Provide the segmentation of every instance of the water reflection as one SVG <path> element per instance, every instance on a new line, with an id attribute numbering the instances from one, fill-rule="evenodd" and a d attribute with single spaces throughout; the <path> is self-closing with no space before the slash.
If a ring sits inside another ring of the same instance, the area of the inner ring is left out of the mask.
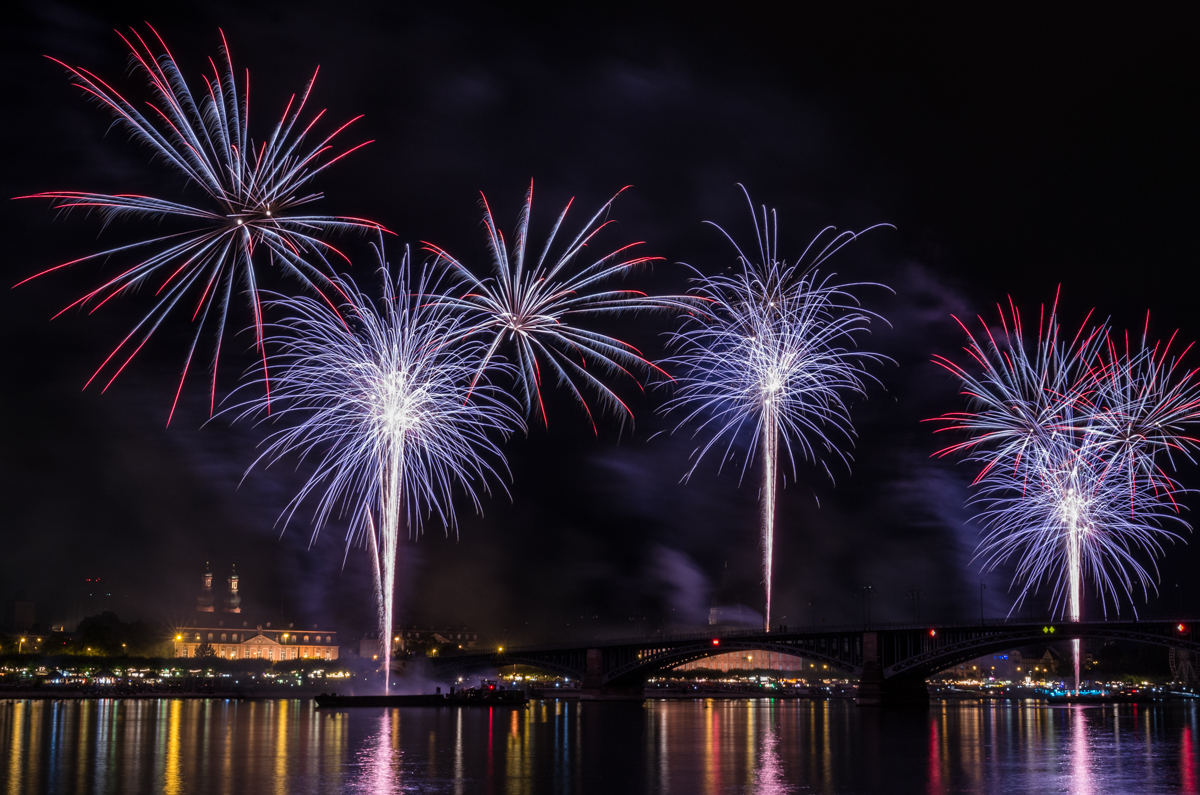
<path id="1" fill-rule="evenodd" d="M 752 791 L 760 795 L 782 795 L 786 793 L 795 791 L 796 787 L 786 781 L 778 750 L 778 737 L 774 727 L 768 727 L 762 739 L 762 746 L 757 769 L 755 773 L 755 785 Z"/>
<path id="2" fill-rule="evenodd" d="M 1070 780 L 1070 791 L 1078 795 L 1090 795 L 1094 792 L 1092 779 L 1091 768 L 1092 763 L 1089 742 L 1087 722 L 1082 715 L 1074 714 L 1070 722 L 1072 741 L 1069 756 L 1069 763 L 1071 771 Z M 1073 708 L 1072 712 L 1080 712 L 1085 708 L 1078 706 Z"/>
<path id="3" fill-rule="evenodd" d="M 401 711 L 397 709 L 387 709 L 375 720 L 376 730 L 357 755 L 358 778 L 353 782 L 352 791 L 372 795 L 388 795 L 402 791 L 401 755 L 399 746 Z"/>
<path id="4" fill-rule="evenodd" d="M 1197 775 L 1196 771 L 1197 751 L 1194 743 L 1193 726 L 1195 721 L 1191 724 L 1185 725 L 1181 733 L 1180 744 L 1181 774 L 1181 792 L 1194 795 L 1197 791 Z"/>
<path id="5" fill-rule="evenodd" d="M 1200 707 L 1193 704 L 1052 708 L 1037 703 L 935 703 L 926 711 L 899 713 L 863 710 L 841 701 L 694 701 L 605 704 L 555 701 L 534 702 L 526 709 L 315 710 L 309 701 L 167 700 L 0 701 L 0 794 L 112 792 L 217 793 L 267 792 L 286 793 L 356 792 L 377 795 L 404 791 L 530 795 L 545 793 L 683 793 L 738 794 L 909 792 L 929 795 L 965 791 L 1066 791 L 1085 794 L 1181 792 L 1200 795 Z"/>

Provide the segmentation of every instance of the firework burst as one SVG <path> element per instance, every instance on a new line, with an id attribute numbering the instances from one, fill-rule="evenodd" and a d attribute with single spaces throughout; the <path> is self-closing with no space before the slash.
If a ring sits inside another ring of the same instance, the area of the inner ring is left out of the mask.
<path id="1" fill-rule="evenodd" d="M 506 395 L 478 375 L 487 346 L 469 337 L 466 321 L 449 303 L 439 300 L 438 286 L 424 273 L 410 286 L 408 251 L 393 278 L 379 247 L 384 292 L 375 302 L 348 280 L 338 280 L 346 304 L 341 312 L 311 297 L 284 298 L 275 302 L 286 319 L 267 328 L 282 351 L 272 400 L 274 421 L 286 426 L 270 436 L 256 464 L 269 464 L 288 454 L 317 458 L 316 470 L 285 510 L 284 525 L 306 499 L 315 495 L 314 534 L 337 515 L 349 515 L 347 543 L 364 543 L 372 554 L 386 671 L 390 671 L 390 641 L 398 543 L 405 529 L 418 534 L 424 521 L 434 517 L 449 530 L 455 527 L 454 493 L 461 490 L 479 511 L 480 496 L 504 467 L 504 458 L 490 435 L 506 436 L 523 425 L 519 414 L 510 406 Z M 265 396 L 240 407 L 244 416 L 263 416 L 268 409 Z M 504 367 L 496 361 L 488 369 Z"/>
<path id="2" fill-rule="evenodd" d="M 623 418 L 633 416 L 626 405 L 596 374 L 644 374 L 658 369 L 629 343 L 579 326 L 579 320 L 639 312 L 687 308 L 691 302 L 681 297 L 652 297 L 641 291 L 609 288 L 602 285 L 661 258 L 635 255 L 639 243 L 630 243 L 596 258 L 587 251 L 601 231 L 616 222 L 605 219 L 619 193 L 603 205 L 557 254 L 552 251 L 573 200 L 561 211 L 536 261 L 527 252 L 534 189 L 530 184 L 510 247 L 499 230 L 488 202 L 483 196 L 484 221 L 492 263 L 492 276 L 482 278 L 441 248 L 427 243 L 439 264 L 450 269 L 466 284 L 468 292 L 455 299 L 455 304 L 475 318 L 473 333 L 490 342 L 481 366 L 486 366 L 498 352 L 507 352 L 516 369 L 516 387 L 528 417 L 536 413 L 547 423 L 542 393 L 543 370 L 567 389 L 595 427 L 595 419 L 583 393 L 594 391 L 603 407 Z"/>
<path id="3" fill-rule="evenodd" d="M 967 331 L 970 370 L 940 356 L 934 359 L 959 379 L 971 410 L 942 415 L 943 430 L 967 433 L 969 438 L 940 450 L 941 457 L 959 452 L 979 468 L 972 503 L 981 507 L 977 518 L 985 532 L 976 554 L 988 571 L 1010 560 L 1014 563 L 1015 610 L 1044 584 L 1051 588 L 1051 608 L 1075 622 L 1080 619 L 1084 580 L 1093 582 L 1106 615 L 1110 601 L 1118 609 L 1123 598 L 1133 602 L 1135 588 L 1147 599 L 1159 576 L 1154 561 L 1163 554 L 1162 542 L 1181 538 L 1171 527 L 1187 530 L 1175 498 L 1183 489 L 1163 466 L 1174 467 L 1176 455 L 1190 460 L 1197 444 L 1185 431 L 1200 415 L 1200 393 L 1193 375 L 1178 365 L 1186 350 L 1172 352 L 1173 341 L 1152 345 L 1144 334 L 1140 346 L 1118 345 L 1106 323 L 1089 324 L 1090 314 L 1075 335 L 1063 335 L 1056 313 L 1057 298 L 1049 313 L 1041 313 L 1036 334 L 1027 341 L 1020 314 L 1011 303 L 997 332 L 984 324 L 982 336 Z M 1079 642 L 1075 643 L 1076 683 L 1079 675 Z"/>
<path id="4" fill-rule="evenodd" d="M 98 210 L 106 222 L 128 217 L 168 220 L 180 224 L 180 230 L 105 250 L 49 268 L 21 282 L 80 263 L 112 258 L 127 261 L 122 271 L 62 309 L 87 306 L 92 313 L 117 296 L 144 288 L 153 290 L 152 307 L 90 377 L 89 385 L 107 371 L 105 390 L 177 306 L 184 302 L 196 327 L 171 410 L 172 416 L 199 341 L 207 327 L 214 336 L 210 412 L 215 405 L 216 371 L 234 287 L 245 290 L 253 316 L 257 346 L 266 365 L 257 264 L 267 263 L 327 298 L 325 289 L 336 289 L 327 255 L 345 256 L 319 236 L 335 231 L 383 228 L 364 219 L 304 214 L 302 208 L 323 197 L 309 185 L 322 171 L 369 141 L 336 153 L 332 142 L 354 119 L 316 141 L 310 136 L 324 110 L 303 119 L 316 72 L 299 95 L 292 95 L 271 134 L 259 143 L 250 138 L 249 72 L 239 82 L 222 32 L 221 65 L 209 58 L 212 73 L 201 78 L 201 89 L 194 94 L 161 37 L 150 27 L 149 43 L 136 30 L 123 39 L 130 49 L 134 71 L 147 81 L 152 97 L 143 110 L 91 71 L 62 63 L 84 94 L 109 110 L 134 139 L 198 189 L 202 201 L 176 201 L 142 195 L 52 191 L 26 197 L 52 200 L 58 210 Z"/>
<path id="5" fill-rule="evenodd" d="M 703 440 L 694 453 L 689 478 L 704 457 L 719 453 L 722 464 L 734 456 L 738 442 L 749 446 L 742 465 L 742 478 L 757 454 L 762 464 L 761 508 L 766 630 L 770 630 L 775 507 L 781 456 L 790 467 L 795 480 L 799 461 L 818 462 L 832 479 L 827 460 L 832 457 L 848 465 L 848 454 L 842 449 L 855 438 L 846 397 L 864 394 L 868 364 L 886 357 L 857 350 L 857 339 L 878 316 L 861 308 L 852 291 L 866 284 L 839 284 L 818 269 L 830 256 L 857 236 L 853 233 L 819 235 L 796 263 L 789 265 L 777 257 L 775 217 L 764 208 L 761 220 L 755 215 L 759 254 L 756 262 L 734 244 L 741 268 L 737 275 L 708 277 L 696 272 L 693 293 L 704 308 L 695 312 L 669 339 L 675 353 L 665 364 L 678 374 L 676 394 L 665 404 L 664 411 L 681 414 L 676 430 L 690 424 Z"/>

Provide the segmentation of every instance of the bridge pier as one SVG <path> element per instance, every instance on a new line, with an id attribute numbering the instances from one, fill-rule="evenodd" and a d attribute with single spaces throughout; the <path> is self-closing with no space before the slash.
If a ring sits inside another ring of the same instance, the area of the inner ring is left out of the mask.
<path id="1" fill-rule="evenodd" d="M 644 683 L 621 685 L 603 684 L 603 658 L 601 649 L 588 649 L 586 655 L 586 667 L 580 694 L 581 700 L 594 701 L 644 701 Z"/>
<path id="2" fill-rule="evenodd" d="M 860 677 L 856 702 L 858 706 L 927 706 L 929 702 L 929 694 L 924 678 L 909 677 L 901 676 L 889 678 L 884 677 L 879 651 L 878 634 L 874 632 L 865 632 L 862 637 L 863 657 L 863 668 Z"/>

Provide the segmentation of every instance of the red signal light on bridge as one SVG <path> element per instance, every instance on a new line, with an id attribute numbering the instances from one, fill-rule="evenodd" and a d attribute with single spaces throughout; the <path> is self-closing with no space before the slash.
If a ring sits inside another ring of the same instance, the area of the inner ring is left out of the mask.
<path id="1" fill-rule="evenodd" d="M 936 630 L 934 629 L 930 629 L 928 634 L 932 637 L 936 636 Z"/>
<path id="2" fill-rule="evenodd" d="M 1182 633 L 1186 632 L 1186 628 L 1184 624 L 1180 623 L 1177 627 L 1178 631 Z"/>
<path id="3" fill-rule="evenodd" d="M 713 639 L 712 641 L 712 645 L 717 646 L 719 645 L 719 639 Z"/>

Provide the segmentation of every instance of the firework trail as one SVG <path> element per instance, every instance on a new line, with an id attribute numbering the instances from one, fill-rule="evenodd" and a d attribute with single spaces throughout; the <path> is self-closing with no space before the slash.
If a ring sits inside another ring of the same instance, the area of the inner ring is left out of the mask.
<path id="1" fill-rule="evenodd" d="M 153 306 L 89 378 L 88 385 L 108 369 L 107 389 L 174 309 L 184 301 L 196 327 L 171 410 L 172 417 L 202 334 L 209 325 L 216 340 L 211 361 L 210 413 L 215 406 L 216 372 L 231 299 L 236 285 L 247 293 L 265 373 L 266 363 L 257 264 L 262 260 L 325 297 L 324 288 L 336 289 L 326 254 L 345 255 L 317 236 L 333 231 L 383 229 L 378 224 L 363 219 L 302 214 L 301 208 L 323 197 L 309 185 L 323 170 L 370 141 L 336 153 L 332 142 L 355 118 L 316 141 L 309 136 L 324 110 L 302 120 L 316 73 L 298 96 L 293 94 L 271 134 L 259 143 L 250 138 L 249 72 L 239 82 L 222 32 L 221 67 L 210 57 L 212 73 L 202 78 L 202 89 L 194 94 L 159 34 L 149 27 L 152 37 L 143 38 L 135 29 L 123 39 L 130 49 L 133 70 L 146 80 L 153 100 L 136 105 L 95 74 L 51 58 L 69 71 L 75 84 L 90 98 L 110 111 L 131 137 L 197 188 L 203 200 L 195 204 L 142 195 L 52 191 L 21 198 L 51 199 L 58 210 L 97 210 L 107 222 L 128 217 L 174 221 L 179 229 L 59 264 L 21 282 L 76 264 L 112 258 L 128 260 L 122 271 L 62 309 L 89 307 L 92 313 L 118 295 L 145 289 L 153 290 Z"/>
<path id="2" fill-rule="evenodd" d="M 959 379 L 971 410 L 942 415 L 943 430 L 966 432 L 970 438 L 939 451 L 940 457 L 958 453 L 980 468 L 972 503 L 982 508 L 977 518 L 985 532 L 976 553 L 987 571 L 1014 560 L 1015 610 L 1044 583 L 1051 587 L 1051 608 L 1073 621 L 1079 621 L 1084 580 L 1092 580 L 1106 615 L 1109 599 L 1118 610 L 1122 595 L 1132 601 L 1137 587 L 1147 599 L 1158 577 L 1154 560 L 1163 554 L 1162 541 L 1181 538 L 1170 526 L 1190 529 L 1179 515 L 1175 497 L 1183 488 L 1162 466 L 1175 467 L 1174 455 L 1191 460 L 1196 442 L 1184 433 L 1200 414 L 1200 393 L 1192 373 L 1177 368 L 1184 351 L 1172 353 L 1172 342 L 1152 345 L 1144 334 L 1140 346 L 1119 345 L 1105 322 L 1089 326 L 1090 315 L 1070 339 L 1058 325 L 1057 298 L 1048 315 L 1042 310 L 1036 335 L 1027 341 L 1019 312 L 1011 302 L 998 334 L 985 324 L 982 336 L 967 332 L 971 371 L 941 356 L 934 359 Z M 1078 687 L 1080 647 L 1074 640 L 1075 674 Z"/>
<path id="3" fill-rule="evenodd" d="M 853 442 L 854 433 L 845 396 L 865 393 L 866 365 L 886 357 L 856 350 L 857 338 L 879 316 L 862 309 L 851 291 L 866 284 L 835 284 L 833 274 L 820 274 L 818 267 L 858 235 L 847 232 L 835 236 L 819 235 L 796 263 L 789 265 L 777 258 L 777 225 L 764 206 L 761 220 L 754 214 L 760 256 L 756 263 L 734 243 L 742 270 L 735 275 L 710 277 L 697 273 L 692 292 L 703 304 L 669 339 L 675 354 L 665 362 L 677 375 L 677 391 L 662 410 L 682 415 L 675 430 L 695 423 L 694 436 L 704 436 L 685 481 L 714 449 L 725 463 L 739 439 L 749 444 L 741 473 L 743 478 L 757 452 L 762 464 L 761 507 L 766 630 L 770 632 L 775 506 L 781 453 L 797 478 L 797 460 L 819 463 L 833 480 L 825 459 L 833 457 L 848 465 L 848 456 L 839 445 Z"/>
<path id="4" fill-rule="evenodd" d="M 487 346 L 468 337 L 466 320 L 437 294 L 438 286 L 424 273 L 410 286 L 408 251 L 394 278 L 383 261 L 382 241 L 378 248 L 383 279 L 382 298 L 375 302 L 350 281 L 338 279 L 346 304 L 340 312 L 311 297 L 282 298 L 275 302 L 286 319 L 267 328 L 282 351 L 272 402 L 272 420 L 286 426 L 270 436 L 256 464 L 273 462 L 288 454 L 317 458 L 316 470 L 285 510 L 285 526 L 305 499 L 315 495 L 314 535 L 336 515 L 350 515 L 347 543 L 364 542 L 371 553 L 386 671 L 390 677 L 392 616 L 398 544 L 405 529 L 416 536 L 425 520 L 435 518 L 448 529 L 455 527 L 454 492 L 461 489 L 479 511 L 480 495 L 504 467 L 503 456 L 488 434 L 506 435 L 523 427 L 520 416 L 509 404 L 507 395 L 478 375 Z M 264 416 L 269 402 L 265 396 L 241 405 L 242 416 Z M 503 369 L 503 363 L 493 362 L 489 369 Z"/>
<path id="5" fill-rule="evenodd" d="M 595 420 L 584 396 L 584 390 L 597 393 L 602 407 L 624 418 L 633 416 L 625 403 L 589 369 L 589 364 L 602 373 L 630 375 L 659 370 L 630 344 L 579 326 L 577 320 L 645 311 L 685 309 L 694 304 L 685 297 L 654 297 L 640 291 L 605 288 L 602 284 L 661 258 L 635 255 L 632 251 L 642 243 L 630 243 L 597 258 L 588 253 L 600 231 L 616 222 L 605 219 L 619 193 L 603 205 L 558 254 L 550 255 L 573 200 L 561 211 L 536 262 L 527 253 L 533 194 L 532 182 L 525 198 L 511 247 L 499 230 L 487 200 L 483 196 L 484 220 L 492 262 L 492 276 L 480 277 L 444 250 L 427 242 L 426 248 L 437 256 L 438 262 L 464 281 L 469 291 L 453 302 L 476 319 L 473 333 L 490 341 L 481 366 L 486 366 L 499 351 L 506 351 L 516 366 L 516 387 L 528 417 L 536 413 L 547 423 L 541 388 L 543 370 L 553 375 L 559 385 L 565 386 L 596 428 Z"/>

